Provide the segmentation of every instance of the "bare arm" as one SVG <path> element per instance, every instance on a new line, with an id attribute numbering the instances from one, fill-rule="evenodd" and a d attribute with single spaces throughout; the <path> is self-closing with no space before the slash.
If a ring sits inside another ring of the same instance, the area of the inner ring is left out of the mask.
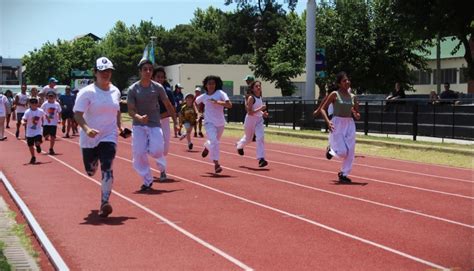
<path id="1" fill-rule="evenodd" d="M 173 121 L 173 123 L 176 129 L 178 126 L 178 124 L 176 116 L 176 112 L 174 107 L 171 103 L 168 98 L 167 98 L 162 101 L 166 108 Z"/>
<path id="2" fill-rule="evenodd" d="M 88 126 L 83 116 L 84 112 L 81 112 L 78 111 L 74 112 L 74 118 L 78 124 L 86 133 L 89 137 L 93 138 L 100 132 L 97 130 L 93 129 Z"/>
<path id="3" fill-rule="evenodd" d="M 337 96 L 336 92 L 332 92 L 324 101 L 321 107 L 322 111 L 321 109 L 320 112 L 328 126 L 330 131 L 333 131 L 334 128 L 332 123 L 329 119 L 328 115 L 327 114 L 327 110 L 330 104 L 334 102 Z"/>

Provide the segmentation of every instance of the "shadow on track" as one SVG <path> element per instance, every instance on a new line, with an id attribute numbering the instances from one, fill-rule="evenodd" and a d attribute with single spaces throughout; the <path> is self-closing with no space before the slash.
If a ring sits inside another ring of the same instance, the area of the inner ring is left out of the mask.
<path id="1" fill-rule="evenodd" d="M 131 217 L 119 216 L 116 217 L 112 215 L 106 218 L 100 217 L 98 214 L 98 210 L 91 210 L 87 217 L 84 218 L 84 222 L 83 222 L 79 224 L 86 225 L 100 226 L 105 225 L 114 226 L 123 225 L 125 221 L 129 220 L 130 219 L 136 219 L 135 217 Z"/>

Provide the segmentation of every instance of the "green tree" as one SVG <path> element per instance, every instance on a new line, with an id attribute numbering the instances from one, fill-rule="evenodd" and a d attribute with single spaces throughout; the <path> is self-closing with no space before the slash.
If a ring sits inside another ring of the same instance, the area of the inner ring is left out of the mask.
<path id="1" fill-rule="evenodd" d="M 450 36 L 454 36 L 460 41 L 457 47 L 454 49 L 453 54 L 462 46 L 465 51 L 464 58 L 468 65 L 468 75 L 470 88 L 474 89 L 474 53 L 469 43 L 474 43 L 474 1 L 454 1 L 432 0 L 415 0 L 409 1 L 395 0 L 390 2 L 392 10 L 394 11 L 394 19 L 400 22 L 406 22 L 401 25 L 402 31 L 409 33 L 424 41 L 430 41 L 435 38 L 438 34 L 442 37 Z"/>

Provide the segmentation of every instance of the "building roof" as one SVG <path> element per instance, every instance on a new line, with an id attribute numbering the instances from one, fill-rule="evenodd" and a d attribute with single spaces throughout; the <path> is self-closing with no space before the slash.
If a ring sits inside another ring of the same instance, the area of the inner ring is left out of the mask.
<path id="1" fill-rule="evenodd" d="M 0 58 L 2 60 L 0 61 L 3 67 L 15 67 L 22 66 L 22 63 L 20 58 Z"/>
<path id="2" fill-rule="evenodd" d="M 442 59 L 455 58 L 463 58 L 465 53 L 465 50 L 463 45 L 460 46 L 458 51 L 453 55 L 451 53 L 455 47 L 459 44 L 460 41 L 455 37 L 451 36 L 452 37 L 446 37 L 442 39 L 445 39 L 441 41 L 440 47 L 441 51 L 441 55 L 440 58 Z M 432 39 L 434 40 L 432 41 L 434 45 L 426 49 L 430 52 L 428 54 L 424 55 L 428 60 L 435 60 L 436 58 L 436 39 Z M 422 53 L 419 54 L 423 55 Z"/>
<path id="3" fill-rule="evenodd" d="M 88 33 L 86 34 L 75 36 L 73 40 L 79 39 L 85 37 L 90 37 L 95 41 L 101 40 L 102 39 L 92 33 Z"/>

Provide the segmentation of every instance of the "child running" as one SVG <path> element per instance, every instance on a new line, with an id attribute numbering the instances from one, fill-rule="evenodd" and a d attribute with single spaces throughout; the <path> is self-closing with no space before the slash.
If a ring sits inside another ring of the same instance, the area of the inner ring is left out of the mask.
<path id="1" fill-rule="evenodd" d="M 219 149 L 220 139 L 224 131 L 225 123 L 224 111 L 223 108 L 231 108 L 232 104 L 227 95 L 222 89 L 223 83 L 219 76 L 208 75 L 203 81 L 203 87 L 206 93 L 199 96 L 196 100 L 196 105 L 204 104 L 206 109 L 204 112 L 204 124 L 206 131 L 207 140 L 204 145 L 204 149 L 201 155 L 205 158 L 210 153 L 210 157 L 214 164 L 215 174 L 222 172 L 222 169 L 219 163 Z"/>
<path id="2" fill-rule="evenodd" d="M 323 110 L 320 110 L 320 112 L 326 122 L 330 132 L 329 141 L 330 145 L 327 149 L 326 155 L 327 159 L 335 157 L 343 160 L 341 170 L 338 174 L 339 183 L 350 183 L 351 179 L 347 177 L 351 171 L 353 162 L 355 155 L 355 126 L 354 119 L 360 119 L 360 114 L 358 111 L 358 103 L 355 96 L 349 92 L 350 84 L 349 78 L 345 72 L 341 72 L 336 75 L 336 83 L 338 87 L 338 90 L 331 93 L 321 106 Z M 333 114 L 333 118 L 330 120 L 326 112 L 330 104 L 333 104 L 334 111 Z"/>
<path id="3" fill-rule="evenodd" d="M 54 147 L 55 143 L 56 136 L 58 123 L 60 123 L 60 118 L 61 108 L 60 104 L 56 100 L 56 93 L 53 91 L 49 91 L 46 97 L 47 101 L 42 104 L 41 109 L 46 113 L 44 125 L 43 130 L 43 135 L 45 138 L 48 137 L 50 138 L 50 142 L 49 155 L 55 155 Z"/>
<path id="4" fill-rule="evenodd" d="M 180 141 L 186 137 L 188 145 L 188 150 L 193 150 L 193 144 L 191 141 L 191 135 L 192 131 L 196 124 L 197 120 L 197 110 L 194 101 L 194 95 L 190 93 L 185 96 L 185 102 L 182 106 L 179 115 L 179 120 L 180 126 L 185 126 L 185 133 L 180 136 Z"/>
<path id="5" fill-rule="evenodd" d="M 26 138 L 29 149 L 31 155 L 30 164 L 36 164 L 36 159 L 34 149 L 35 145 L 37 153 L 41 153 L 42 133 L 43 117 L 45 116 L 45 112 L 41 109 L 37 107 L 39 102 L 37 98 L 29 98 L 29 104 L 30 108 L 26 110 L 22 117 L 21 122 L 26 128 Z"/>
<path id="6" fill-rule="evenodd" d="M 244 155 L 244 146 L 249 143 L 255 133 L 256 139 L 257 150 L 256 154 L 258 161 L 259 167 L 264 167 L 268 165 L 268 163 L 265 159 L 264 136 L 264 123 L 263 118 L 268 117 L 268 112 L 265 111 L 266 107 L 263 103 L 262 98 L 262 89 L 260 81 L 253 81 L 249 87 L 250 89 L 250 94 L 246 101 L 246 110 L 247 112 L 244 123 L 244 130 L 245 134 L 237 143 L 237 150 L 240 155 Z"/>

